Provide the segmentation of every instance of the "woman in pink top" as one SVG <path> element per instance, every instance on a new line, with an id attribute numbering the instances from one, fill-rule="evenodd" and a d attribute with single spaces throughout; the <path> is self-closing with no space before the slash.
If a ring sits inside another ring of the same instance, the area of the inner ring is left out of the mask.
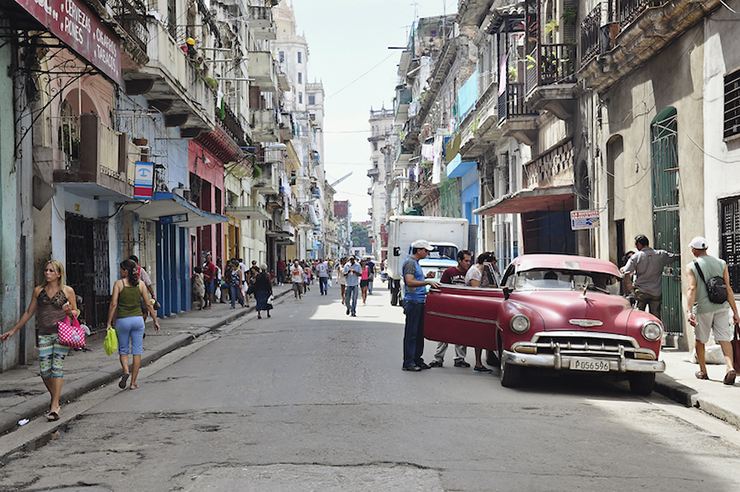
<path id="1" fill-rule="evenodd" d="M 366 304 L 366 300 L 368 292 L 369 282 L 369 270 L 366 264 L 366 260 L 361 260 L 360 264 L 362 271 L 360 282 L 361 294 L 362 295 L 363 305 Z"/>

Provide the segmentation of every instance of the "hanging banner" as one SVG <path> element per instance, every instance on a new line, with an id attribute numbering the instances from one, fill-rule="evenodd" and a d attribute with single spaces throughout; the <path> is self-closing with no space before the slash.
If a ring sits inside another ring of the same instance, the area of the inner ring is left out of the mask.
<path id="1" fill-rule="evenodd" d="M 118 84 L 121 85 L 121 54 L 120 39 L 80 0 L 16 0 L 16 2 L 48 29 L 51 33 L 99 70 L 107 75 Z"/>
<path id="2" fill-rule="evenodd" d="M 600 227 L 600 218 L 598 210 L 585 210 L 580 211 L 571 211 L 570 213 L 572 230 L 591 229 Z"/>
<path id="3" fill-rule="evenodd" d="M 136 161 L 135 166 L 134 195 L 135 199 L 151 200 L 153 193 L 154 169 L 154 163 Z"/>

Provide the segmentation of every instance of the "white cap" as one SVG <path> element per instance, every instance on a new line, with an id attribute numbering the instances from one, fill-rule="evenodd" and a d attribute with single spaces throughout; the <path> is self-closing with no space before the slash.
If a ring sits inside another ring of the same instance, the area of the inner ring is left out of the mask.
<path id="1" fill-rule="evenodd" d="M 412 249 L 425 249 L 428 251 L 435 251 L 435 249 L 428 241 L 421 239 L 415 241 L 411 244 Z"/>
<path id="2" fill-rule="evenodd" d="M 707 243 L 705 238 L 700 236 L 698 236 L 693 238 L 691 242 L 689 243 L 689 247 L 698 250 L 705 250 L 708 248 Z"/>

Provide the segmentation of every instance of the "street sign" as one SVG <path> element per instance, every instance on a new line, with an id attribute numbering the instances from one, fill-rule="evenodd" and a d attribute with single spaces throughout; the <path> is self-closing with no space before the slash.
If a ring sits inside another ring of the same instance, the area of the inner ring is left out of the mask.
<path id="1" fill-rule="evenodd" d="M 579 211 L 571 211 L 570 213 L 572 230 L 592 229 L 600 227 L 600 219 L 598 210 L 583 210 Z"/>
<path id="2" fill-rule="evenodd" d="M 154 163 L 142 162 L 137 161 L 135 164 L 134 191 L 134 199 L 140 199 L 151 200 L 153 193 L 154 171 Z"/>
<path id="3" fill-rule="evenodd" d="M 159 217 L 160 224 L 169 224 L 186 222 L 188 219 L 188 213 L 179 214 Z"/>

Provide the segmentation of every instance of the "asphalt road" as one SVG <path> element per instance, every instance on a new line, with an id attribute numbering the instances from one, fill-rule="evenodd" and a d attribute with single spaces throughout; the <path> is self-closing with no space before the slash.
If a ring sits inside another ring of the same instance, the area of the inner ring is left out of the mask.
<path id="1" fill-rule="evenodd" d="M 740 491 L 738 430 L 656 396 L 644 400 L 631 395 L 625 383 L 616 385 L 589 378 L 537 378 L 523 389 L 511 390 L 500 387 L 497 372 L 487 375 L 452 367 L 451 349 L 444 367 L 415 373 L 401 371 L 403 320 L 402 309 L 390 306 L 388 292 L 381 285 L 365 306 L 359 305 L 357 319 L 346 316 L 335 287 L 330 296 L 319 297 L 316 287 L 299 302 L 287 295 L 278 302 L 272 318 L 259 320 L 253 315 L 206 336 L 143 369 L 137 390 L 119 390 L 115 383 L 91 393 L 62 409 L 80 414 L 55 434 L 7 458 L 0 468 L 0 491 L 34 491 L 68 486 L 80 490 L 144 491 L 465 491 L 603 491 L 643 489 L 653 491 Z M 427 341 L 426 360 L 431 361 L 435 343 Z"/>

